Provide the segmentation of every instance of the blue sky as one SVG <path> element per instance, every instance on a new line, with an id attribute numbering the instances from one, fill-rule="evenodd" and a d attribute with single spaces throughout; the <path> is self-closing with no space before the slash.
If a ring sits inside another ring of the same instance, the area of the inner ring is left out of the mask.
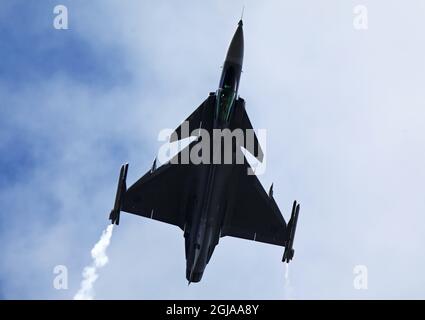
<path id="1" fill-rule="evenodd" d="M 235 239 L 222 238 L 200 284 L 188 288 L 185 279 L 184 241 L 180 231 L 172 227 L 123 213 L 121 225 L 115 229 L 108 253 L 110 262 L 101 272 L 95 287 L 97 298 L 165 299 L 176 298 L 350 298 L 425 298 L 423 243 L 425 239 L 425 199 L 422 192 L 425 180 L 424 115 L 425 46 L 422 40 L 424 3 L 412 0 L 401 5 L 395 1 L 363 1 L 369 12 L 369 30 L 359 31 L 353 28 L 353 11 L 356 1 L 267 1 L 260 4 L 253 1 L 223 1 L 168 3 L 160 1 L 35 1 L 4 1 L 0 6 L 0 197 L 1 211 L 0 238 L 4 255 L 0 262 L 0 298 L 69 299 L 78 291 L 82 268 L 90 262 L 90 250 L 107 224 L 107 216 L 113 202 L 119 165 L 130 162 L 128 182 L 132 183 L 148 169 L 160 146 L 156 136 L 161 129 L 175 127 L 217 86 L 222 61 L 244 3 L 245 59 L 239 94 L 246 99 L 248 112 L 255 127 L 267 129 L 267 172 L 260 178 L 266 188 L 274 181 L 275 196 L 286 218 L 293 199 L 299 200 L 302 206 L 295 244 L 295 257 L 290 267 L 290 284 L 285 283 L 281 248 Z M 69 290 L 55 290 L 52 285 L 54 265 L 67 265 L 69 273 Z M 65 4 L 69 11 L 69 30 L 54 30 L 53 9 L 56 4 Z M 353 269 L 356 264 L 368 266 L 369 290 L 354 290 Z"/>

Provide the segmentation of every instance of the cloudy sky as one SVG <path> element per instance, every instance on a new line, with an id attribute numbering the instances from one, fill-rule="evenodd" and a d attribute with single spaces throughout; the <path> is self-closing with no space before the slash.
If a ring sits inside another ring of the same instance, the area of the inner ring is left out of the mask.
<path id="1" fill-rule="evenodd" d="M 101 271 L 95 286 L 96 299 L 202 299 L 213 298 L 234 299 L 425 298 L 425 167 L 425 45 L 423 39 L 425 4 L 422 0 L 395 1 L 383 0 L 345 1 L 331 0 L 309 1 L 205 1 L 59 0 L 4 0 L 0 6 L 0 237 L 2 256 L 0 260 L 0 298 L 71 299 L 79 288 L 83 268 L 91 262 L 90 250 L 108 223 L 107 218 L 113 204 L 119 165 L 130 162 L 128 183 L 132 183 L 149 168 L 161 144 L 156 137 L 162 128 L 174 128 L 212 91 L 216 90 L 223 60 L 244 4 L 245 58 L 240 90 L 254 127 L 267 129 L 267 171 L 260 178 L 266 189 L 274 181 L 274 195 L 286 218 L 294 198 L 302 203 L 295 243 L 295 257 L 290 266 L 289 279 L 285 280 L 285 269 L 281 261 L 283 248 L 231 238 L 222 238 L 201 282 L 187 287 L 185 276 L 184 239 L 178 228 L 127 214 L 121 215 L 121 224 L 114 231 L 108 252 L 109 262 Z M 68 7 L 69 30 L 55 30 L 53 9 L 58 3 Z M 65 265 L 68 270 L 68 290 L 56 290 L 53 286 L 55 265 Z M 354 8 L 359 4 L 367 6 L 368 30 L 358 30 L 353 26 Z M 367 290 L 357 290 L 353 284 L 357 264 L 367 267 Z"/>

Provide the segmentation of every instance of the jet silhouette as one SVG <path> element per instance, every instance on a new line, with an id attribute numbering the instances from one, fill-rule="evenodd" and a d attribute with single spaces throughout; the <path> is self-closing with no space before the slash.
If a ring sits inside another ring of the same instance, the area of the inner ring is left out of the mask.
<path id="1" fill-rule="evenodd" d="M 226 236 L 236 237 L 285 247 L 282 261 L 290 262 L 294 255 L 293 245 L 300 205 L 294 200 L 290 221 L 286 223 L 273 197 L 273 184 L 267 194 L 256 176 L 247 173 L 250 166 L 243 156 L 243 163 L 235 163 L 236 153 L 243 147 L 260 161 L 263 161 L 263 152 L 254 132 L 252 143 L 232 141 L 231 164 L 220 161 L 196 164 L 192 162 L 183 163 L 182 156 L 185 152 L 192 150 L 203 138 L 198 137 L 166 164 L 156 168 L 156 159 L 151 169 L 127 190 L 126 183 L 128 163 L 121 167 L 114 207 L 109 216 L 111 222 L 118 225 L 121 211 L 142 216 L 177 226 L 183 230 L 185 239 L 186 277 L 189 282 L 199 282 L 220 238 Z M 237 95 L 242 69 L 244 47 L 243 24 L 241 19 L 227 51 L 218 90 L 209 94 L 208 98 L 183 122 L 189 130 L 184 130 L 183 124 L 176 129 L 171 137 L 170 142 L 195 136 L 198 128 L 210 133 L 217 129 L 240 130 L 246 139 L 248 130 L 254 130 L 245 109 L 245 101 Z M 211 154 L 217 153 L 213 147 L 214 142 L 210 148 Z M 221 154 L 216 160 L 223 160 Z"/>

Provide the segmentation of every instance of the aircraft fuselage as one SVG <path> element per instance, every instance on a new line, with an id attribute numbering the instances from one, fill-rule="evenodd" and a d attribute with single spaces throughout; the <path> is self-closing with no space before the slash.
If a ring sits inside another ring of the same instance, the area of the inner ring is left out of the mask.
<path id="1" fill-rule="evenodd" d="M 229 200 L 230 191 L 237 181 L 231 177 L 235 167 L 230 164 L 201 164 L 200 173 L 195 181 L 198 192 L 191 199 L 192 220 L 185 233 L 185 244 L 187 265 L 186 275 L 188 282 L 199 282 L 206 266 L 220 238 L 221 228 L 227 207 L 230 205 Z M 223 67 L 218 89 L 215 95 L 214 118 L 210 129 L 228 129 L 232 120 L 233 110 L 236 103 L 243 60 L 243 38 L 242 21 L 240 21 L 229 47 Z M 214 150 L 211 144 L 211 155 Z M 235 161 L 235 153 L 231 162 Z"/>

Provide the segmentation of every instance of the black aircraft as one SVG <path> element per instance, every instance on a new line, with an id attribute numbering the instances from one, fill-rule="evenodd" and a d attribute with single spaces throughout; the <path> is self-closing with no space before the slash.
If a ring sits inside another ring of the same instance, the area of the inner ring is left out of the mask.
<path id="1" fill-rule="evenodd" d="M 273 197 L 273 184 L 267 194 L 256 176 L 247 174 L 250 167 L 245 158 L 242 164 L 203 163 L 199 164 L 189 163 L 184 164 L 174 160 L 182 155 L 184 149 L 171 160 L 157 169 L 155 160 L 151 169 L 127 190 L 126 183 L 128 163 L 121 167 L 114 207 L 109 217 L 112 223 L 119 224 L 120 210 L 177 226 L 184 231 L 186 260 L 186 277 L 189 282 L 199 282 L 221 236 L 231 236 L 285 247 L 282 261 L 289 262 L 294 256 L 293 244 L 300 205 L 294 200 L 290 221 L 286 223 Z M 240 129 L 244 132 L 253 128 L 246 112 L 244 100 L 238 96 L 238 89 L 242 68 L 244 45 L 242 20 L 240 20 L 228 50 L 217 91 L 209 94 L 208 98 L 186 119 L 190 134 L 184 133 L 180 125 L 176 130 L 169 141 L 181 140 L 196 134 L 196 129 L 202 128 L 210 132 L 214 129 Z M 255 135 L 254 143 L 250 145 L 236 145 L 237 148 L 243 147 L 260 161 L 263 161 L 263 153 Z M 195 139 L 187 148 L 191 149 L 199 141 Z"/>

